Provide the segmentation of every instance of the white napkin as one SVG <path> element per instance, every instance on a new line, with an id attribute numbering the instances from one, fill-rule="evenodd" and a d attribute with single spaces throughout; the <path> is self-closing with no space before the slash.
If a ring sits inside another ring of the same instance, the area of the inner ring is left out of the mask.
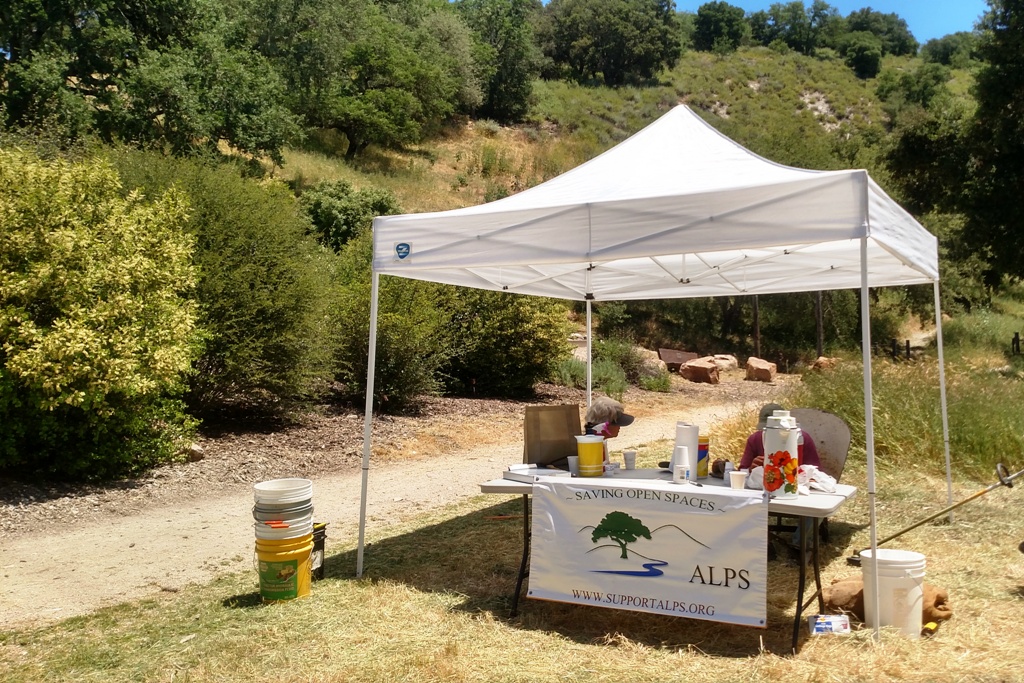
<path id="1" fill-rule="evenodd" d="M 809 494 L 811 490 L 816 490 L 828 493 L 834 493 L 836 489 L 836 480 L 816 466 L 806 464 L 799 467 L 797 475 L 799 492 Z"/>
<path id="2" fill-rule="evenodd" d="M 764 466 L 759 466 L 751 469 L 747 477 L 745 485 L 746 488 L 758 490 L 763 490 L 764 472 Z"/>

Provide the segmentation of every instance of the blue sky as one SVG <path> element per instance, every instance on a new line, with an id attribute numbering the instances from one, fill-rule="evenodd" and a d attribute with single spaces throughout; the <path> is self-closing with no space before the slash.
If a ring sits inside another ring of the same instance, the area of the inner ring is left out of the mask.
<path id="1" fill-rule="evenodd" d="M 849 1 L 826 0 L 844 16 L 858 9 L 868 7 L 883 13 L 895 13 L 906 21 L 912 34 L 922 44 L 933 38 L 937 38 L 955 32 L 972 30 L 976 21 L 989 7 L 984 0 L 860 0 Z M 741 7 L 748 12 L 768 9 L 773 0 L 728 0 L 729 4 Z M 676 0 L 676 10 L 694 12 L 708 0 Z M 805 5 L 810 6 L 812 0 L 805 0 Z M 781 3 L 788 0 L 774 0 Z"/>

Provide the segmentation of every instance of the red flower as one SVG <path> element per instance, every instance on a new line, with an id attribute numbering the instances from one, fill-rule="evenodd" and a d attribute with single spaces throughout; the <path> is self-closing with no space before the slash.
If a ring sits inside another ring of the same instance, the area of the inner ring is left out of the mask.
<path id="1" fill-rule="evenodd" d="M 788 451 L 778 451 L 767 456 L 770 464 L 781 469 L 787 466 L 789 462 L 794 460 Z"/>
<path id="2" fill-rule="evenodd" d="M 770 466 L 765 466 L 764 473 L 764 488 L 769 492 L 778 490 L 784 484 L 784 477 L 782 472 L 778 467 Z"/>

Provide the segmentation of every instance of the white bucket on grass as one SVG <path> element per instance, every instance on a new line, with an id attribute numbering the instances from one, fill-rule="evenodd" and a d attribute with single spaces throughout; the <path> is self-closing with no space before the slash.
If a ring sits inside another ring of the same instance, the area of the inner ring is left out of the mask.
<path id="1" fill-rule="evenodd" d="M 880 626 L 897 626 L 903 634 L 912 639 L 920 638 L 922 627 L 923 595 L 923 584 L 926 560 L 923 554 L 906 550 L 877 549 L 878 605 L 878 620 Z M 869 548 L 860 552 L 864 589 L 865 621 L 872 629 L 876 622 L 874 606 L 874 572 L 872 552 Z"/>
<path id="2" fill-rule="evenodd" d="M 254 485 L 254 498 L 257 505 L 277 505 L 302 503 L 312 499 L 312 481 L 300 478 L 284 478 L 261 482 Z"/>
<path id="3" fill-rule="evenodd" d="M 256 539 L 283 540 L 304 537 L 313 533 L 313 527 L 312 514 L 302 519 L 285 522 L 255 522 L 254 526 Z"/>
<path id="4" fill-rule="evenodd" d="M 313 506 L 311 501 L 304 501 L 302 502 L 287 506 L 276 505 L 272 506 L 266 506 L 259 504 L 255 505 L 253 509 L 253 515 L 255 520 L 260 522 L 269 521 L 282 521 L 299 520 L 313 515 Z"/>

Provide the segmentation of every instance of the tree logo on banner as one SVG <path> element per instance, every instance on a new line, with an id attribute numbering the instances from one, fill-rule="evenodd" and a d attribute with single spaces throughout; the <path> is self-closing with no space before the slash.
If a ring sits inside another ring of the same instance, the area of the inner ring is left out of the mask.
<path id="1" fill-rule="evenodd" d="M 643 563 L 644 570 L 591 570 L 595 573 L 612 574 L 642 577 L 656 577 L 665 574 L 660 568 L 668 566 L 668 562 L 648 557 L 628 548 L 628 545 L 642 538 L 653 540 L 653 534 L 665 528 L 672 527 L 703 547 L 708 547 L 677 526 L 673 525 L 666 525 L 652 531 L 639 519 L 620 511 L 614 511 L 607 514 L 596 527 L 585 527 L 581 531 L 592 528 L 592 542 L 596 543 L 606 538 L 614 542 L 621 552 L 620 559 L 630 559 L 630 553 L 648 561 Z M 605 544 L 592 549 L 588 553 L 604 548 L 616 546 Z"/>
<path id="2" fill-rule="evenodd" d="M 592 534 L 592 541 L 596 543 L 603 538 L 608 538 L 618 544 L 621 549 L 621 559 L 628 559 L 627 544 L 635 542 L 640 538 L 652 539 L 651 532 L 640 520 L 620 511 L 615 511 L 606 515 L 594 530 Z"/>

